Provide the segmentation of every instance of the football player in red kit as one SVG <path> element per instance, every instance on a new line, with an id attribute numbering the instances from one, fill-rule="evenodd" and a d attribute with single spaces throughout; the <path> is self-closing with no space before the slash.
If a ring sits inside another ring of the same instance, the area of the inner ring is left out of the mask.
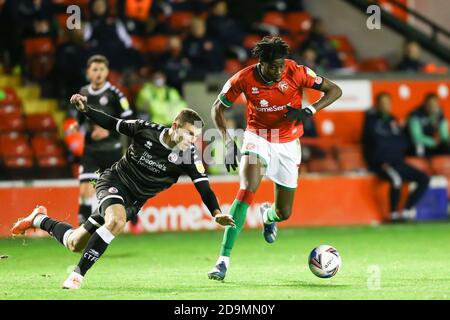
<path id="1" fill-rule="evenodd" d="M 247 210 L 250 205 L 264 175 L 271 179 L 275 185 L 275 200 L 273 204 L 263 204 L 260 209 L 264 224 L 264 238 L 269 243 L 274 242 L 277 234 L 276 222 L 284 221 L 290 217 L 297 185 L 298 170 L 301 160 L 300 138 L 303 133 L 303 120 L 314 115 L 318 111 L 330 105 L 342 95 L 341 89 L 333 82 L 319 75 L 309 68 L 287 58 L 289 51 L 288 45 L 279 37 L 265 37 L 253 48 L 253 54 L 259 58 L 259 63 L 242 69 L 226 82 L 212 108 L 212 116 L 225 141 L 226 151 L 225 164 L 228 170 L 236 170 L 239 153 L 241 154 L 239 174 L 240 178 L 240 188 L 230 210 L 235 222 L 236 227 L 226 227 L 219 258 L 215 266 L 208 274 L 209 278 L 223 281 L 229 264 L 230 254 L 239 233 L 244 226 Z M 232 107 L 233 103 L 243 92 L 247 101 L 247 126 L 241 151 L 240 153 L 226 128 L 223 110 Z M 312 105 L 302 106 L 302 88 L 311 88 L 324 92 L 323 97 Z"/>

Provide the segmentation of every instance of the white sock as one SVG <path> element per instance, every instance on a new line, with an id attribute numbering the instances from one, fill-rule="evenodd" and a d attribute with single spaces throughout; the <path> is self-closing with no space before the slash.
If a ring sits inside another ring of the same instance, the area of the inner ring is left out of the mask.
<path id="1" fill-rule="evenodd" d="M 68 244 L 67 243 L 69 236 L 76 230 L 74 229 L 70 229 L 66 231 L 63 236 L 63 245 L 67 248 L 68 248 Z"/>
<path id="2" fill-rule="evenodd" d="M 219 256 L 218 261 L 217 259 L 216 265 L 222 263 L 220 262 L 224 262 L 228 270 L 229 263 L 230 261 L 230 257 L 224 256 Z"/>
<path id="3" fill-rule="evenodd" d="M 40 228 L 41 223 L 43 219 L 47 217 L 46 215 L 42 214 L 38 214 L 38 216 L 37 214 L 33 220 L 32 225 L 36 228 Z"/>

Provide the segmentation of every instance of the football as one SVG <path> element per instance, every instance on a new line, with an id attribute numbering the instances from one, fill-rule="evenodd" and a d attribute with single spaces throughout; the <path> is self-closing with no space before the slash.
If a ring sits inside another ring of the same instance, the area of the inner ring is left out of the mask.
<path id="1" fill-rule="evenodd" d="M 318 277 L 323 278 L 329 278 L 334 276 L 338 271 L 341 265 L 341 258 L 339 252 L 333 247 L 329 245 L 319 245 L 311 251 L 308 261 L 309 267 L 312 273 Z"/>

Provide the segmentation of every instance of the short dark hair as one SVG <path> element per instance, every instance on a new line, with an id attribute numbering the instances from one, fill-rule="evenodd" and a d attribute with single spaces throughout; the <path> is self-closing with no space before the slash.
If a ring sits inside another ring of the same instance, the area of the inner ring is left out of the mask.
<path id="1" fill-rule="evenodd" d="M 92 63 L 102 63 L 106 65 L 106 67 L 109 67 L 109 61 L 105 56 L 96 54 L 90 57 L 87 62 L 87 68 L 89 68 L 90 67 Z"/>
<path id="2" fill-rule="evenodd" d="M 385 91 L 378 93 L 376 96 L 375 100 L 378 105 L 380 101 L 384 96 L 385 98 L 385 96 L 391 99 L 391 94 Z"/>
<path id="3" fill-rule="evenodd" d="M 256 44 L 251 53 L 256 57 L 258 57 L 260 61 L 265 62 L 271 62 L 278 59 L 286 58 L 289 53 L 289 45 L 280 37 L 272 37 L 266 36 Z"/>
<path id="4" fill-rule="evenodd" d="M 424 101 L 427 102 L 432 99 L 438 99 L 438 98 L 437 94 L 430 92 L 426 94 Z"/>
<path id="5" fill-rule="evenodd" d="M 203 120 L 197 112 L 191 109 L 187 108 L 185 108 L 175 117 L 174 122 L 178 122 L 181 126 L 187 122 L 191 124 L 196 125 L 199 123 L 201 123 L 200 127 L 204 127 L 204 122 Z"/>

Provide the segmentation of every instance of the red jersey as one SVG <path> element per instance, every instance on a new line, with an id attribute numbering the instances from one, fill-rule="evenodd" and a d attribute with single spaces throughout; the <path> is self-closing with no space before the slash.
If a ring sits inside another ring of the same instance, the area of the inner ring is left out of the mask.
<path id="1" fill-rule="evenodd" d="M 218 97 L 222 104 L 228 107 L 231 107 L 240 94 L 244 92 L 247 102 L 247 129 L 256 133 L 269 141 L 283 143 L 295 140 L 303 135 L 303 124 L 295 125 L 284 117 L 288 106 L 295 108 L 302 108 L 302 102 L 303 88 L 319 88 L 323 80 L 321 77 L 316 75 L 314 71 L 307 67 L 302 65 L 298 65 L 295 61 L 289 59 L 285 59 L 285 69 L 279 82 L 266 82 L 263 78 L 258 64 L 247 67 L 238 72 L 227 81 Z"/>

